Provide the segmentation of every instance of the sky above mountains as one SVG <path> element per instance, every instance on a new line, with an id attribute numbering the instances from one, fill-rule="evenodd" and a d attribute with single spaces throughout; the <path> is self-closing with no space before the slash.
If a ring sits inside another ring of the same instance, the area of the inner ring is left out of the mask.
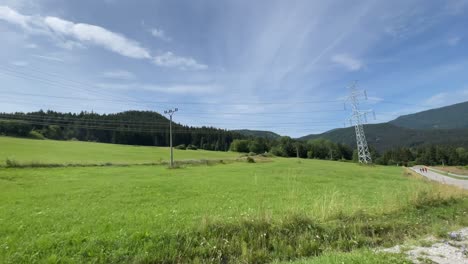
<path id="1" fill-rule="evenodd" d="M 30 111 L 50 109 L 68 112 L 91 111 L 106 113 L 128 110 L 152 110 L 160 112 L 173 107 L 180 108 L 173 118 L 178 122 L 191 125 L 206 125 L 231 129 L 241 128 L 267 130 L 295 137 L 349 125 L 350 106 L 344 107 L 343 100 L 349 92 L 349 85 L 357 79 L 359 88 L 367 90 L 369 99 L 361 104 L 362 109 L 375 109 L 376 121 L 369 117 L 369 122 L 385 122 L 400 115 L 468 100 L 468 28 L 468 0 L 436 1 L 262 1 L 230 0 L 170 1 L 92 0 L 70 1 L 48 0 L 0 0 L 0 51 L 1 111 Z"/>

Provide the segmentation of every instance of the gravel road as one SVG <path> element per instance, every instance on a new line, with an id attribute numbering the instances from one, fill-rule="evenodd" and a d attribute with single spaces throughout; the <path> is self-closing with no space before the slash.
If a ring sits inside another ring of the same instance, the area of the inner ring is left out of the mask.
<path id="1" fill-rule="evenodd" d="M 421 167 L 422 169 L 422 166 L 416 166 L 412 168 L 412 170 L 421 175 L 431 180 L 440 182 L 441 183 L 446 184 L 453 185 L 466 189 L 468 189 L 468 180 L 464 180 L 452 178 L 435 172 L 428 169 L 428 171 L 423 173 L 419 171 Z"/>

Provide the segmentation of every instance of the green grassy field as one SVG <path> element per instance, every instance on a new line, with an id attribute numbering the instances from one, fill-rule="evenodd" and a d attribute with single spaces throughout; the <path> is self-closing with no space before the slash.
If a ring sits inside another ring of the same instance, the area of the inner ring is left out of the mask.
<path id="1" fill-rule="evenodd" d="M 468 225 L 466 194 L 457 189 L 428 182 L 407 173 L 401 167 L 369 167 L 339 162 L 274 158 L 267 161 L 254 163 L 240 162 L 214 165 L 185 166 L 176 170 L 161 166 L 34 168 L 0 168 L 0 263 L 80 263 L 84 262 L 105 263 L 168 263 L 207 262 L 262 263 L 321 255 L 310 263 L 339 263 L 343 260 L 364 259 L 395 260 L 399 257 L 372 254 L 367 251 L 343 255 L 342 252 L 397 243 L 406 238 L 436 232 L 444 232 L 459 225 Z M 8 147 L 0 153 L 5 157 L 11 155 L 23 160 L 35 160 L 37 154 L 46 149 L 43 162 L 68 162 L 80 159 L 85 153 L 98 151 L 89 155 L 103 162 L 107 161 L 127 163 L 125 155 L 128 149 L 136 149 L 131 159 L 144 162 L 144 153 L 157 153 L 158 149 L 75 142 L 35 141 L 7 138 L 0 138 Z M 52 154 L 53 148 L 61 150 L 73 146 L 67 155 Z M 233 153 L 206 152 L 213 156 L 235 157 Z M 194 156 L 185 158 L 199 158 L 204 153 L 194 151 Z M 90 158 L 82 157 L 84 161 L 95 162 Z M 29 143 L 33 151 L 28 152 Z"/>
<path id="2" fill-rule="evenodd" d="M 126 164 L 151 163 L 169 160 L 169 148 L 165 147 L 157 147 L 135 146 L 69 141 L 38 140 L 7 137 L 0 137 L 0 164 L 5 164 L 6 159 L 11 159 L 21 163 L 29 163 L 33 162 L 42 163 L 75 164 L 97 164 L 109 162 L 116 164 Z M 221 152 L 198 150 L 180 150 L 174 149 L 174 155 L 177 160 L 200 159 L 226 159 L 239 157 L 239 153 L 229 152 Z"/>

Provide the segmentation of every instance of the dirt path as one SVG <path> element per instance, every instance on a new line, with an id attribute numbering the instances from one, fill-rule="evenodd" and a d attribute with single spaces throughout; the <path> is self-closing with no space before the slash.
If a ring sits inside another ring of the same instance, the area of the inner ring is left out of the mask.
<path id="1" fill-rule="evenodd" d="M 428 169 L 428 171 L 424 173 L 420 172 L 420 168 L 422 168 L 422 166 L 416 166 L 412 168 L 412 170 L 421 175 L 431 180 L 437 181 L 444 184 L 454 185 L 465 189 L 468 189 L 468 180 L 464 180 L 456 179 L 437 173 Z"/>

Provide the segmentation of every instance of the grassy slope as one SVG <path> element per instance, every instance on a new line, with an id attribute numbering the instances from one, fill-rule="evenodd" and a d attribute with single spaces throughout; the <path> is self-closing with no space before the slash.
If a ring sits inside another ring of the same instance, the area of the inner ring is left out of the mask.
<path id="1" fill-rule="evenodd" d="M 23 213 L 16 209 L 17 202 L 35 208 L 44 213 L 44 219 L 60 219 L 63 213 L 70 214 L 92 224 L 102 217 L 107 222 L 112 214 L 112 221 L 119 225 L 131 219 L 134 225 L 146 225 L 149 219 L 158 219 L 151 223 L 151 230 L 175 230 L 198 225 L 205 216 L 226 220 L 240 216 L 257 216 L 265 211 L 279 217 L 290 211 L 306 212 L 314 216 L 325 217 L 340 210 L 351 212 L 361 209 L 374 210 L 389 210 L 411 198 L 415 190 L 429 188 L 431 186 L 412 178 L 402 177 L 401 169 L 394 167 L 378 167 L 370 169 L 353 164 L 311 160 L 300 163 L 292 159 L 278 159 L 273 162 L 253 164 L 240 163 L 212 166 L 201 166 L 170 170 L 163 166 L 83 168 L 31 169 L 5 169 L 0 171 L 1 186 L 0 193 L 0 200 L 7 201 L 2 209 L 10 208 L 14 213 Z M 18 215 L 25 219 L 28 215 Z M 28 209 L 22 212 L 31 213 Z"/>
<path id="2" fill-rule="evenodd" d="M 277 259 L 292 259 L 320 254 L 324 250 L 347 250 L 395 242 L 407 236 L 432 231 L 435 227 L 448 228 L 453 224 L 468 223 L 465 201 L 454 203 L 439 202 L 437 194 L 441 192 L 443 196 L 458 194 L 454 188 L 429 183 L 403 173 L 402 169 L 394 167 L 363 167 L 356 164 L 313 160 L 274 159 L 270 162 L 250 164 L 239 163 L 211 166 L 192 166 L 172 170 L 162 166 L 100 167 L 0 169 L 0 262 L 31 263 L 38 261 L 87 262 L 184 262 L 196 260 L 219 262 L 221 257 L 249 263 L 263 263 Z M 40 141 L 0 137 L 0 158 L 14 157 L 20 161 L 38 161 L 52 163 L 84 163 L 89 162 L 140 163 L 155 161 L 147 156 L 166 157 L 168 148 L 137 147 L 78 142 Z M 314 263 L 336 263 L 332 261 L 391 260 L 393 256 L 381 255 L 375 256 L 364 250 L 352 254 L 328 253 L 319 258 L 305 260 Z M 236 157 L 234 153 L 195 151 L 177 151 L 175 157 L 190 159 Z M 296 215 L 303 218 L 289 218 Z"/>
<path id="3" fill-rule="evenodd" d="M 313 160 L 276 159 L 272 162 L 251 164 L 239 163 L 225 165 L 189 167 L 171 170 L 161 166 L 82 168 L 0 169 L 0 240 L 3 244 L 0 248 L 0 259 L 16 262 L 28 262 L 49 258 L 82 262 L 96 256 L 104 262 L 127 262 L 140 259 L 146 260 L 177 259 L 175 249 L 163 256 L 154 257 L 156 253 L 164 252 L 164 239 L 177 239 L 183 234 L 192 232 L 212 222 L 232 223 L 235 229 L 239 222 L 246 219 L 268 219 L 274 222 L 282 221 L 285 216 L 299 214 L 322 221 L 339 214 L 350 215 L 359 212 L 377 214 L 397 210 L 409 205 L 422 192 L 434 192 L 434 185 L 414 178 L 404 176 L 400 167 L 364 167 L 355 164 Z M 198 250 L 184 253 L 197 255 Z M 204 237 L 213 236 L 210 230 Z M 167 247 L 178 247 L 171 243 Z M 301 255 L 315 254 L 306 252 Z"/>
<path id="4" fill-rule="evenodd" d="M 165 147 L 150 147 L 121 145 L 97 143 L 72 141 L 37 140 L 6 137 L 0 137 L 0 164 L 4 164 L 7 158 L 13 159 L 19 162 L 61 163 L 85 164 L 88 163 L 105 163 L 105 162 L 130 164 L 141 163 L 150 163 L 169 159 L 169 148 Z M 238 157 L 238 153 L 228 152 L 219 152 L 199 150 L 174 150 L 175 159 L 181 160 L 190 159 L 225 159 Z"/>

